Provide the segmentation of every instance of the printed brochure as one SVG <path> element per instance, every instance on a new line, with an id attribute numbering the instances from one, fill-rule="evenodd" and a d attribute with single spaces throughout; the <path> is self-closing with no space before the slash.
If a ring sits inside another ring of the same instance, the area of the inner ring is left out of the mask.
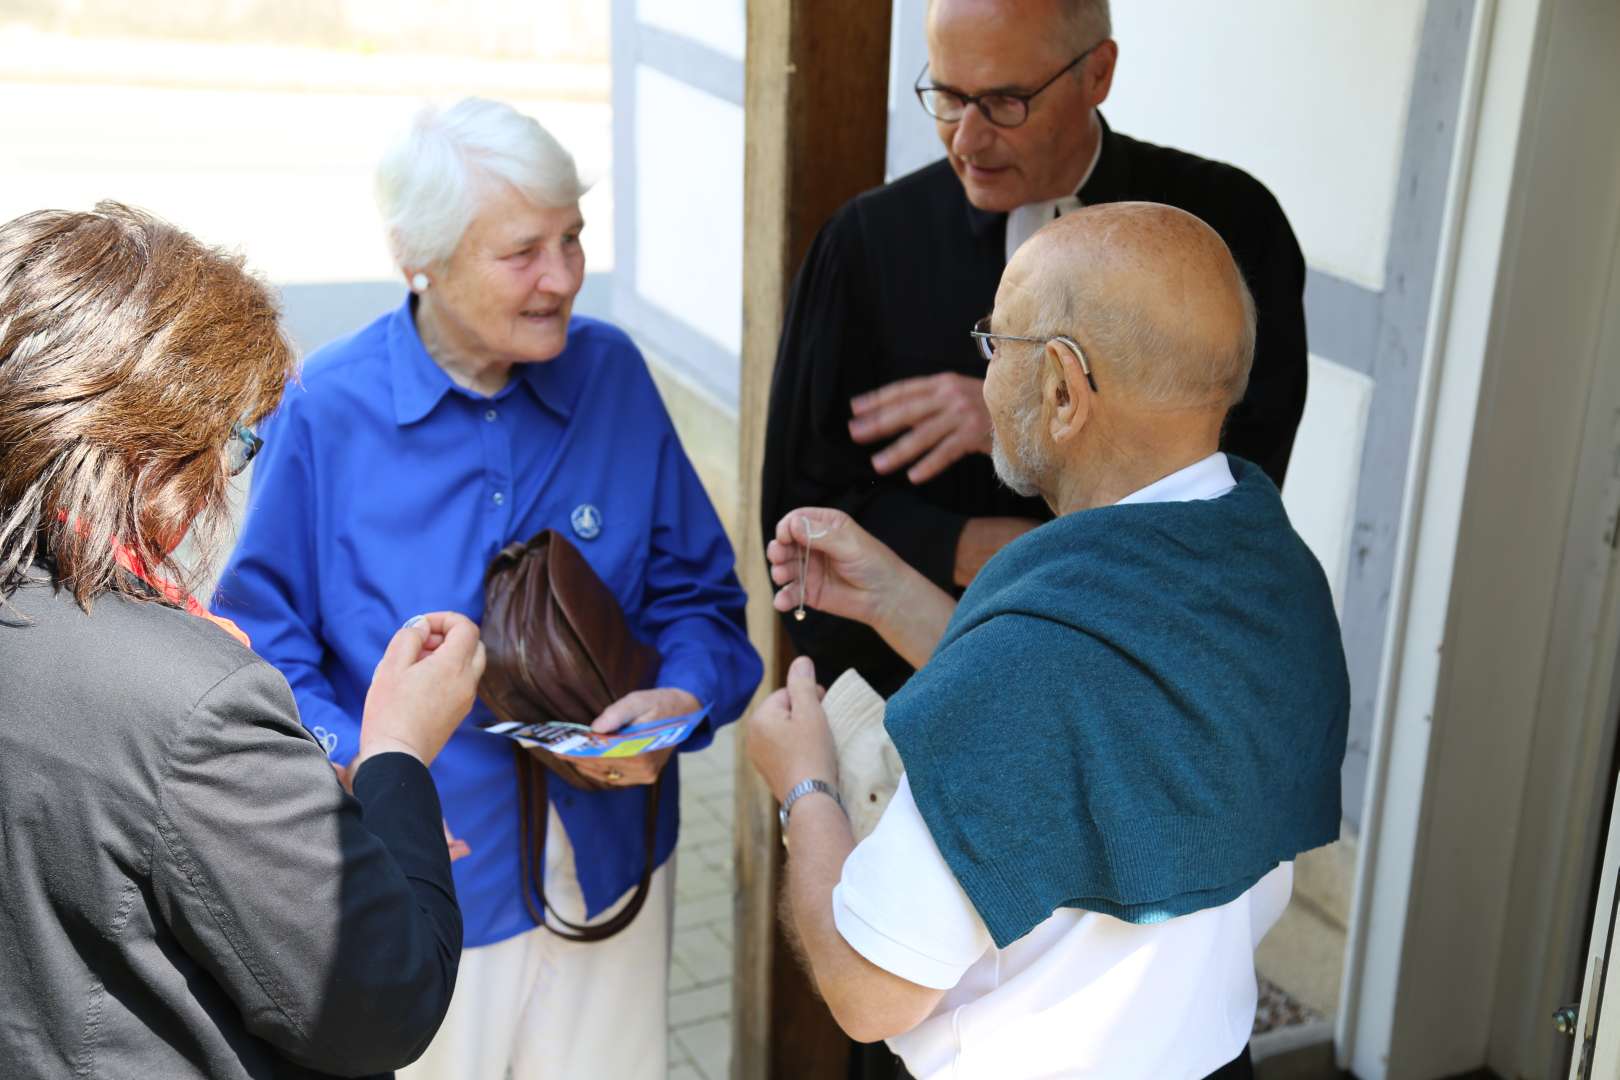
<path id="1" fill-rule="evenodd" d="M 627 726 L 609 734 L 594 733 L 588 726 L 558 721 L 530 723 L 502 722 L 483 728 L 487 732 L 502 735 L 527 746 L 540 747 L 561 755 L 576 758 L 624 758 L 674 746 L 684 741 L 708 716 L 710 709 L 706 706 L 694 713 Z"/>

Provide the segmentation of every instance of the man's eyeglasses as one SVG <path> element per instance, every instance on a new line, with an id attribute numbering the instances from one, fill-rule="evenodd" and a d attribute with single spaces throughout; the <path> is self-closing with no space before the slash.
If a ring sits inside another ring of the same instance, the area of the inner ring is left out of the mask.
<path id="1" fill-rule="evenodd" d="M 243 472 L 264 445 L 264 441 L 240 421 L 233 424 L 226 448 L 226 458 L 228 474 L 234 477 Z"/>
<path id="2" fill-rule="evenodd" d="M 923 108 L 933 117 L 945 123 L 954 123 L 961 120 L 970 106 L 976 105 L 989 122 L 999 127 L 1016 128 L 1027 120 L 1031 100 L 1086 60 L 1101 42 L 1078 55 L 1061 70 L 1032 91 L 993 90 L 980 95 L 971 95 L 952 88 L 923 83 L 923 78 L 928 72 L 927 64 L 921 71 L 913 88 Z"/>
<path id="3" fill-rule="evenodd" d="M 976 322 L 970 333 L 986 363 L 994 360 L 998 352 L 995 342 L 999 340 L 1008 340 L 1045 345 L 1054 341 L 1061 343 L 1074 354 L 1093 393 L 1098 389 L 1085 354 L 1077 342 L 1068 336 L 1056 335 L 1047 338 L 991 333 L 990 328 L 991 316 L 985 316 Z"/>

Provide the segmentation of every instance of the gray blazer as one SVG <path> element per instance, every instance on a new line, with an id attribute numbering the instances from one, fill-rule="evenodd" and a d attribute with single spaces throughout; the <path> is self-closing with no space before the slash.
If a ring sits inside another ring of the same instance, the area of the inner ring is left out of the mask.
<path id="1" fill-rule="evenodd" d="M 304 730 L 285 679 L 213 624 L 164 606 L 108 595 L 85 612 L 44 582 L 23 586 L 0 611 L 0 1077 L 277 1078 L 376 1074 L 400 1067 L 421 1055 L 448 1007 L 463 939 L 435 790 L 426 768 L 405 754 L 384 754 L 367 761 L 347 796 L 315 740 Z"/>

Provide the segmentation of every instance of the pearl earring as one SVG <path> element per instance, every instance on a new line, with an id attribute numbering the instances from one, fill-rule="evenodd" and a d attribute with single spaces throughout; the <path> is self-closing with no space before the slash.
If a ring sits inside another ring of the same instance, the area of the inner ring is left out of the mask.
<path id="1" fill-rule="evenodd" d="M 429 287 L 431 282 L 427 275 L 421 272 L 416 272 L 411 279 L 411 284 L 414 290 L 418 292 L 425 292 Z"/>

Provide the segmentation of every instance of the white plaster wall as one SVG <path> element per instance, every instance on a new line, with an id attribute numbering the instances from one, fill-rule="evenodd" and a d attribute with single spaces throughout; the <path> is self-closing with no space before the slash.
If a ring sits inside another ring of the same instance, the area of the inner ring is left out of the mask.
<path id="1" fill-rule="evenodd" d="M 1381 288 L 1423 6 L 1422 0 L 1122 0 L 1113 4 L 1114 31 L 1122 51 L 1113 91 L 1103 110 L 1118 131 L 1236 164 L 1265 182 L 1284 205 L 1311 266 L 1375 290 Z M 909 85 L 926 56 L 922 29 L 927 0 L 897 0 L 895 16 L 890 171 L 897 176 L 941 155 L 932 124 L 910 96 Z"/>
<path id="2" fill-rule="evenodd" d="M 643 298 L 693 327 L 734 356 L 740 352 L 741 328 L 743 188 L 743 109 L 643 65 L 636 72 L 635 154 L 639 173 L 636 186 L 635 289 Z"/>
<path id="3" fill-rule="evenodd" d="M 1227 0 L 1217 4 L 1184 0 L 1134 0 L 1114 5 L 1115 33 L 1121 48 L 1120 66 L 1106 114 L 1121 131 L 1240 165 L 1266 183 L 1283 203 L 1311 266 L 1375 289 L 1381 288 L 1423 5 L 1421 0 Z"/>
<path id="4" fill-rule="evenodd" d="M 934 123 L 922 109 L 912 90 L 916 78 L 927 58 L 924 28 L 927 0 L 893 0 L 892 10 L 889 112 L 889 128 L 887 136 L 887 179 L 894 179 L 939 158 L 943 152 Z"/>
<path id="5" fill-rule="evenodd" d="M 746 0 L 636 0 L 636 17 L 639 22 L 697 41 L 737 60 L 743 59 L 746 39 Z"/>
<path id="6" fill-rule="evenodd" d="M 1332 590 L 1336 611 L 1342 612 L 1353 523 L 1354 497 L 1360 474 L 1362 452 L 1374 383 L 1369 377 L 1337 363 L 1313 355 L 1309 357 L 1309 379 L 1307 399 L 1282 492 L 1284 504 L 1293 525 L 1321 563 Z"/>

